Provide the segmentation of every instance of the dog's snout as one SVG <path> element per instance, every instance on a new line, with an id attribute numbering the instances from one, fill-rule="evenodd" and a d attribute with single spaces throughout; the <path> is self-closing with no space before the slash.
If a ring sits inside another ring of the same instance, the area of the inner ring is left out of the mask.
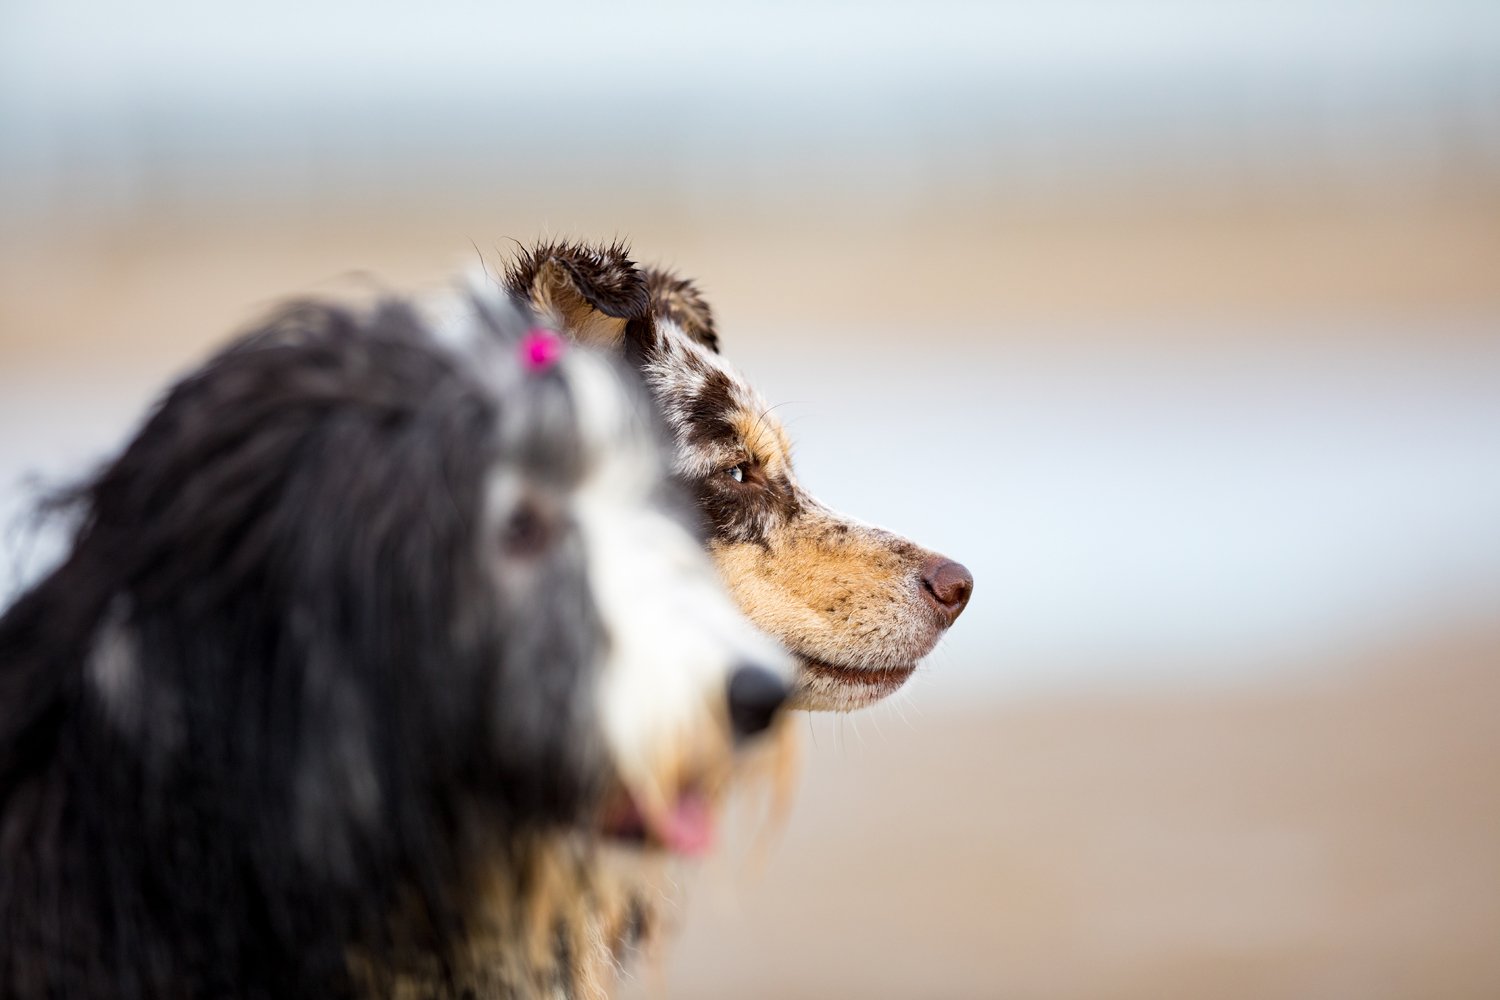
<path id="1" fill-rule="evenodd" d="M 730 677 L 727 693 L 730 719 L 735 737 L 746 738 L 759 734 L 768 728 L 790 693 L 787 683 L 775 673 L 761 666 L 747 665 L 736 668 Z"/>
<path id="2" fill-rule="evenodd" d="M 939 556 L 933 556 L 924 563 L 921 570 L 921 580 L 924 592 L 949 626 L 955 621 L 967 605 L 973 588 L 973 577 L 969 570 L 958 562 Z"/>

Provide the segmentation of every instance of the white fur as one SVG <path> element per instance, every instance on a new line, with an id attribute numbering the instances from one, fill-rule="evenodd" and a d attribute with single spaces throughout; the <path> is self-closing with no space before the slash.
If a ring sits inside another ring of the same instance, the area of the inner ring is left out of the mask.
<path id="1" fill-rule="evenodd" d="M 744 407 L 765 406 L 743 377 L 720 357 L 687 336 L 675 323 L 663 318 L 658 320 L 658 333 L 667 349 L 662 355 L 646 364 L 642 375 L 661 405 L 664 418 L 680 442 L 690 436 L 694 419 L 688 408 L 688 403 L 697 396 L 703 385 L 707 371 L 717 370 L 733 382 L 736 394 Z M 716 453 L 695 448 L 679 447 L 674 449 L 674 473 L 684 477 L 694 477 L 709 474 L 730 458 L 730 452 Z M 683 357 L 697 358 L 698 366 L 683 362 Z"/>
<path id="2" fill-rule="evenodd" d="M 571 512 L 583 535 L 591 590 L 606 631 L 609 654 L 598 683 L 601 724 L 610 753 L 623 772 L 649 771 L 655 758 L 672 753 L 672 743 L 693 744 L 700 735 L 722 732 L 730 673 L 739 666 L 753 664 L 777 673 L 791 683 L 796 662 L 772 639 L 753 627 L 730 600 L 708 556 L 686 526 L 662 511 L 652 494 L 663 476 L 659 451 L 645 414 L 621 381 L 624 376 L 608 359 L 571 343 L 560 362 L 572 394 L 586 457 L 587 474 L 571 499 Z M 496 363 L 496 351 L 510 348 L 486 335 L 475 308 L 499 310 L 515 308 L 493 284 L 475 279 L 464 294 L 432 298 L 422 309 L 439 343 L 463 357 L 468 367 L 502 397 L 513 384 L 515 365 Z M 491 482 L 491 503 L 503 510 L 519 483 Z"/>
<path id="3" fill-rule="evenodd" d="M 98 697 L 111 721 L 122 730 L 134 733 L 140 722 L 142 692 L 139 665 L 132 634 L 125 625 L 128 615 L 123 598 L 116 598 L 103 625 L 96 636 L 87 663 L 88 676 Z"/>
<path id="4" fill-rule="evenodd" d="M 779 646 L 748 623 L 725 594 L 709 558 L 686 528 L 650 502 L 655 460 L 643 420 L 602 358 L 576 353 L 568 359 L 568 372 L 585 437 L 604 447 L 574 499 L 574 510 L 587 543 L 590 585 L 609 636 L 609 656 L 600 679 L 602 722 L 607 743 L 624 770 L 635 770 L 669 749 L 662 739 L 684 738 L 723 716 L 730 673 L 741 665 L 754 664 L 792 680 L 795 664 Z"/>
<path id="5" fill-rule="evenodd" d="M 415 303 L 426 333 L 439 345 L 454 353 L 470 358 L 484 353 L 485 343 L 490 337 L 489 329 L 479 322 L 475 313 L 477 301 L 487 309 L 514 309 L 482 268 L 476 267 L 467 272 L 460 288 L 452 288 L 425 295 Z"/>

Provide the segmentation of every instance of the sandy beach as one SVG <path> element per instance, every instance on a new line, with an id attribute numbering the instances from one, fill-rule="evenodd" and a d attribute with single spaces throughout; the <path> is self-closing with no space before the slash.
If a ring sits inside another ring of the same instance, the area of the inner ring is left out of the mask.
<path id="1" fill-rule="evenodd" d="M 1378 316 L 1400 319 L 1491 314 L 1500 309 L 1500 188 L 1491 177 L 1462 174 L 1413 189 L 1359 191 L 1317 182 L 1248 190 L 1125 189 L 1007 197 L 988 191 L 931 196 L 918 205 L 865 205 L 859 213 L 815 201 L 743 206 L 723 200 L 699 202 L 666 192 L 530 192 L 527 199 L 494 197 L 447 200 L 433 195 L 376 205 L 331 203 L 299 214 L 217 203 L 195 213 L 180 207 L 122 217 L 64 216 L 28 226 L 21 217 L 0 234 L 0 362 L 72 355 L 89 344 L 129 342 L 134 357 L 169 357 L 215 339 L 286 294 L 383 283 L 401 289 L 444 281 L 462 267 L 499 263 L 521 242 L 545 235 L 628 238 L 642 260 L 679 266 L 698 277 L 726 330 L 763 340 L 811 326 L 861 322 L 984 331 L 986 338 L 1030 336 L 1037 326 L 1086 338 L 1185 341 L 1238 327 L 1241 336 L 1267 337 L 1288 317 Z"/>
<path id="2" fill-rule="evenodd" d="M 704 873 L 690 894 L 684 933 L 656 974 L 644 972 L 632 996 L 743 998 L 1299 998 L 1494 997 L 1500 988 L 1500 762 L 1500 632 L 1367 657 L 1292 683 L 1204 691 L 1026 700 L 970 711 L 883 713 L 810 725 L 805 778 L 790 820 L 762 875 L 722 866 Z"/>

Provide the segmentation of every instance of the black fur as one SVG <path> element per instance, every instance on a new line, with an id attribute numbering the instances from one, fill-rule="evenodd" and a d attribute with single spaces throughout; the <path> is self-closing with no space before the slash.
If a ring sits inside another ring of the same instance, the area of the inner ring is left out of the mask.
<path id="1" fill-rule="evenodd" d="M 769 533 L 775 526 L 793 521 L 802 511 L 801 503 L 786 476 L 768 474 L 763 467 L 751 461 L 744 466 L 744 482 L 736 482 L 720 471 L 690 479 L 685 485 L 694 498 L 705 521 L 708 537 L 717 542 L 754 544 L 766 549 L 771 545 Z"/>
<path id="2" fill-rule="evenodd" d="M 692 281 L 662 268 L 638 266 L 630 257 L 630 247 L 619 241 L 608 245 L 571 241 L 556 241 L 525 248 L 507 268 L 503 284 L 514 294 L 524 298 L 533 291 L 543 270 L 549 263 L 561 270 L 582 302 L 607 316 L 627 320 L 625 346 L 627 358 L 635 364 L 659 345 L 654 322 L 665 319 L 677 324 L 686 335 L 716 353 L 720 348 L 711 308 Z"/>
<path id="3" fill-rule="evenodd" d="M 586 681 L 602 640 L 584 585 L 581 541 L 548 515 L 550 501 L 579 475 L 566 384 L 549 372 L 520 381 L 525 398 L 498 398 L 457 360 L 430 346 L 411 310 L 395 303 L 366 316 L 315 305 L 287 311 L 174 386 L 119 457 L 78 492 L 79 522 L 70 555 L 0 618 L 0 996 L 17 998 L 330 997 L 356 991 L 346 960 L 352 949 L 398 964 L 408 950 L 430 959 L 462 939 L 476 865 L 492 867 L 534 831 L 577 819 L 605 770 Z M 515 511 L 489 511 L 484 487 L 496 470 L 522 476 L 530 491 Z"/>
<path id="4" fill-rule="evenodd" d="M 507 282 L 512 289 L 524 295 L 530 290 L 544 266 L 550 263 L 560 268 L 570 279 L 576 292 L 592 307 L 609 316 L 626 320 L 647 314 L 650 304 L 646 283 L 635 262 L 630 259 L 628 246 L 618 242 L 606 246 L 580 242 L 558 241 L 538 245 L 521 253 L 508 270 Z"/>
<path id="5" fill-rule="evenodd" d="M 660 268 L 645 268 L 644 274 L 653 316 L 665 318 L 675 323 L 689 336 L 715 353 L 719 352 L 719 342 L 710 306 L 692 281 Z"/>

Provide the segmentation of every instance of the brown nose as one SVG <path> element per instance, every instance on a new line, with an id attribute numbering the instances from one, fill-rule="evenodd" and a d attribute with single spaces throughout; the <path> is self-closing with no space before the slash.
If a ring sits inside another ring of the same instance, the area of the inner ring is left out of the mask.
<path id="1" fill-rule="evenodd" d="M 926 595 L 946 621 L 946 625 L 951 625 L 966 607 L 973 589 L 973 579 L 969 570 L 960 563 L 938 556 L 933 556 L 922 565 L 921 580 Z"/>

